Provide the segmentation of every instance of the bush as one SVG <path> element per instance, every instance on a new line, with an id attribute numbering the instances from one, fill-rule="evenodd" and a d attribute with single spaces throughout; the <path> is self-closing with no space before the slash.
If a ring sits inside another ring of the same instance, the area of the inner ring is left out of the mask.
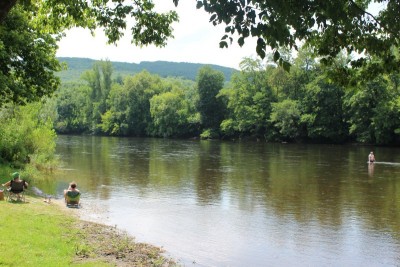
<path id="1" fill-rule="evenodd" d="M 55 149 L 55 143 L 56 135 L 53 129 L 52 117 L 45 114 L 43 107 L 44 103 L 35 103 L 24 106 L 11 106 L 5 107 L 0 110 L 0 162 L 7 162 L 12 163 L 17 166 L 32 162 L 36 165 L 44 165 L 54 161 Z"/>
<path id="2" fill-rule="evenodd" d="M 200 138 L 203 139 L 218 139 L 219 137 L 219 133 L 215 130 L 211 129 L 207 129 L 205 130 L 200 134 Z"/>

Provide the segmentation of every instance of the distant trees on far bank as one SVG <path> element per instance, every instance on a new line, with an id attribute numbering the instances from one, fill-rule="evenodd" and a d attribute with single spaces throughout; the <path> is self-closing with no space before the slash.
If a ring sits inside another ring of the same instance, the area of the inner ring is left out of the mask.
<path id="1" fill-rule="evenodd" d="M 370 81 L 359 79 L 357 83 L 345 86 L 335 82 L 337 73 L 334 67 L 322 67 L 307 49 L 303 49 L 292 63 L 291 71 L 287 72 L 274 64 L 264 64 L 259 60 L 247 58 L 242 61 L 241 71 L 233 75 L 232 80 L 225 84 L 223 74 L 207 66 L 200 69 L 195 82 L 178 78 L 163 78 L 145 71 L 123 79 L 111 80 L 112 64 L 108 61 L 101 61 L 94 64 L 93 69 L 81 75 L 87 84 L 83 85 L 63 84 L 53 100 L 56 117 L 54 125 L 57 133 L 94 134 L 117 136 L 142 136 L 184 138 L 193 137 L 230 139 L 247 138 L 262 139 L 266 141 L 309 142 L 339 143 L 352 142 L 384 144 L 400 142 L 400 98 L 398 82 L 400 78 L 399 74 L 381 75 Z M 337 57 L 337 64 L 344 62 L 343 57 Z"/>

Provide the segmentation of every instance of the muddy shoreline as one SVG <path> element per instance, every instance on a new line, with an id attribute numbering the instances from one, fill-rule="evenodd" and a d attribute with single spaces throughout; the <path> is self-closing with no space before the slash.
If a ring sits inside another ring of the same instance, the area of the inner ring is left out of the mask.
<path id="1" fill-rule="evenodd" d="M 67 214 L 76 217 L 78 222 L 76 226 L 76 230 L 81 238 L 81 243 L 77 248 L 75 261 L 80 262 L 101 261 L 109 263 L 115 266 L 125 267 L 132 266 L 158 266 L 163 267 L 180 266 L 176 261 L 165 255 L 165 251 L 161 248 L 150 244 L 136 242 L 134 237 L 129 235 L 127 232 L 116 228 L 116 226 L 111 226 L 99 223 L 102 212 L 94 207 L 92 207 L 83 203 L 80 208 L 67 208 L 63 199 L 47 198 L 47 197 L 42 200 L 49 205 L 56 205 Z M 98 213 L 99 217 L 94 221 L 84 219 L 88 213 L 95 215 Z"/>

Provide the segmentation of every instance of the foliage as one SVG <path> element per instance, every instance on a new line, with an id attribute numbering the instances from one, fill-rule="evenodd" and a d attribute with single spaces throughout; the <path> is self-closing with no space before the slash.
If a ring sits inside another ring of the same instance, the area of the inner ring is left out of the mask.
<path id="1" fill-rule="evenodd" d="M 308 138 L 316 140 L 333 142 L 338 143 L 343 142 L 347 136 L 343 105 L 343 99 L 344 93 L 343 88 L 337 85 L 330 83 L 325 76 L 318 76 L 306 86 L 306 90 L 303 98 L 301 101 L 303 109 L 302 120 L 306 128 Z"/>
<path id="2" fill-rule="evenodd" d="M 89 124 L 90 119 L 88 116 L 90 108 L 90 93 L 91 89 L 87 86 L 81 85 L 75 86 L 63 86 L 57 93 L 57 97 L 53 100 L 56 104 L 55 113 L 57 115 L 55 119 L 55 128 L 57 132 L 62 133 L 81 133 L 89 130 L 91 124 Z"/>
<path id="3" fill-rule="evenodd" d="M 58 71 L 60 66 L 55 56 L 57 46 L 56 42 L 58 38 L 49 33 L 43 32 L 40 26 L 34 27 L 31 22 L 32 16 L 29 11 L 24 10 L 21 6 L 16 6 L 8 15 L 0 25 L 0 93 L 2 97 L 0 100 L 0 107 L 9 102 L 20 104 L 37 101 L 46 95 L 53 93 L 59 84 L 59 79 L 54 75 L 54 71 Z"/>
<path id="4" fill-rule="evenodd" d="M 269 119 L 271 111 L 271 103 L 275 101 L 276 97 L 273 93 L 271 87 L 268 82 L 268 78 L 265 71 L 259 60 L 254 61 L 250 59 L 245 59 L 242 63 L 242 70 L 240 74 L 234 75 L 231 83 L 231 87 L 221 91 L 221 94 L 228 98 L 227 109 L 228 107 L 228 118 L 221 123 L 221 129 L 223 133 L 229 136 L 233 134 L 263 136 L 270 125 Z"/>
<path id="5" fill-rule="evenodd" d="M 93 64 L 92 70 L 84 72 L 82 76 L 84 80 L 86 80 L 90 88 L 90 105 L 87 116 L 91 123 L 90 132 L 96 133 L 100 132 L 101 116 L 107 111 L 106 103 L 109 93 L 111 89 L 112 80 L 111 78 L 113 70 L 112 65 L 110 61 L 100 61 Z"/>
<path id="6" fill-rule="evenodd" d="M 268 46 L 272 49 L 273 58 L 285 69 L 289 69 L 289 62 L 282 57 L 281 52 L 283 48 L 298 49 L 298 42 L 310 44 L 315 50 L 318 55 L 324 57 L 323 62 L 329 64 L 333 62 L 338 54 L 345 50 L 347 54 L 355 53 L 360 56 L 350 61 L 351 66 L 345 66 L 343 69 L 364 67 L 364 73 L 373 78 L 377 73 L 390 72 L 397 69 L 400 61 L 393 49 L 399 45 L 400 29 L 397 20 L 400 8 L 400 3 L 395 0 L 382 1 L 378 0 L 374 1 L 367 0 L 353 1 L 315 1 L 311 0 L 291 1 L 287 0 L 281 1 L 261 1 L 257 0 L 245 1 L 241 0 L 225 1 L 216 1 L 198 0 L 196 8 L 202 8 L 207 12 L 211 14 L 210 21 L 214 25 L 225 24 L 225 34 L 220 41 L 220 47 L 227 47 L 229 42 L 233 41 L 234 36 L 238 36 L 237 42 L 241 47 L 247 38 L 253 37 L 257 39 L 256 52 L 262 58 L 266 57 Z M 368 13 L 368 7 L 380 11 L 376 14 Z M 375 57 L 375 60 L 371 60 L 370 56 Z"/>
<path id="7" fill-rule="evenodd" d="M 350 125 L 350 134 L 354 135 L 357 141 L 367 143 L 379 143 L 381 144 L 390 143 L 398 139 L 399 111 L 398 100 L 399 96 L 398 92 L 392 90 L 388 85 L 386 80 L 381 77 L 366 84 L 366 86 L 359 87 L 347 93 L 345 103 Z"/>
<path id="8" fill-rule="evenodd" d="M 208 67 L 201 69 L 196 82 L 175 78 L 162 78 L 145 71 L 125 78 L 123 81 L 111 80 L 111 89 L 108 94 L 103 94 L 102 83 L 103 74 L 99 66 L 94 79 L 89 79 L 91 86 L 73 85 L 64 85 L 58 93 L 58 98 L 51 103 L 56 103 L 56 129 L 65 133 L 77 133 L 92 132 L 92 125 L 96 123 L 98 132 L 106 135 L 129 136 L 178 137 L 198 137 L 206 139 L 225 138 L 262 138 L 267 141 L 316 142 L 341 143 L 355 141 L 363 143 L 396 144 L 400 142 L 400 104 L 399 78 L 398 74 L 380 75 L 373 81 L 358 84 L 354 86 L 343 86 L 337 83 L 331 78 L 336 66 L 342 66 L 347 58 L 343 55 L 339 56 L 334 66 L 326 67 L 320 65 L 309 47 L 305 47 L 296 58 L 292 59 L 293 67 L 290 74 L 274 63 L 248 58 L 241 62 L 241 71 L 234 75 L 230 83 L 224 83 L 222 74 Z M 93 88 L 98 88 L 99 94 L 93 94 Z M 97 112 L 100 118 L 92 116 L 93 111 Z"/>
<path id="9" fill-rule="evenodd" d="M 176 12 L 158 13 L 154 11 L 154 4 L 148 0 L 140 0 L 133 3 L 121 0 L 115 1 L 90 1 L 81 0 L 70 2 L 55 0 L 29 1 L 2 0 L 0 6 L 0 92 L 3 97 L 0 101 L 0 107 L 5 103 L 13 103 L 22 104 L 39 100 L 43 96 L 49 96 L 55 91 L 59 84 L 59 80 L 53 73 L 61 68 L 55 57 L 57 42 L 62 36 L 64 30 L 74 27 L 83 27 L 92 30 L 96 28 L 103 28 L 109 43 L 115 43 L 122 37 L 127 25 L 128 18 L 133 18 L 131 30 L 133 44 L 140 46 L 152 44 L 159 46 L 165 46 L 166 40 L 172 36 L 172 23 L 178 20 Z"/>
<path id="10" fill-rule="evenodd" d="M 270 119 L 273 124 L 278 130 L 282 139 L 288 140 L 292 140 L 299 137 L 300 133 L 299 128 L 301 113 L 297 101 L 289 99 L 286 99 L 281 102 L 272 103 L 272 108 L 271 112 Z"/>
<path id="11" fill-rule="evenodd" d="M 215 131 L 217 130 L 211 129 L 206 129 L 200 134 L 200 138 L 203 139 L 215 139 L 219 138 L 219 133 Z"/>
<path id="12" fill-rule="evenodd" d="M 394 99 L 389 99 L 380 105 L 375 109 L 376 113 L 372 120 L 372 124 L 374 128 L 375 142 L 379 144 L 397 143 L 399 141 L 400 135 L 399 127 L 400 123 L 400 99 L 398 96 Z"/>
<path id="13" fill-rule="evenodd" d="M 153 131 L 150 133 L 154 136 L 171 137 L 179 137 L 195 135 L 200 122 L 200 114 L 196 112 L 194 105 L 194 95 L 190 93 L 190 88 L 186 88 L 183 84 L 177 81 L 170 84 L 170 89 L 163 93 L 153 96 L 150 100 L 150 110 L 153 123 Z"/>
<path id="14" fill-rule="evenodd" d="M 108 110 L 102 118 L 102 128 L 107 134 L 120 135 L 144 136 L 150 133 L 152 125 L 151 124 L 152 122 L 150 110 L 150 99 L 155 95 L 162 92 L 163 88 L 160 77 L 156 75 L 152 75 L 145 71 L 144 71 L 134 76 L 126 78 L 122 86 L 113 86 L 110 92 L 110 96 L 107 101 L 109 108 Z"/>
<path id="15" fill-rule="evenodd" d="M 197 106 L 198 111 L 200 112 L 201 123 L 204 128 L 218 129 L 220 124 L 224 118 L 225 108 L 221 98 L 218 96 L 219 92 L 223 87 L 224 82 L 224 78 L 223 73 L 214 70 L 207 66 L 200 69 L 198 74 L 197 81 L 197 88 L 199 96 L 199 100 Z"/>
<path id="16" fill-rule="evenodd" d="M 128 106 L 127 99 L 127 93 L 121 85 L 117 84 L 113 85 L 108 98 L 107 101 L 109 108 L 102 116 L 102 125 L 101 123 L 102 132 L 107 133 L 110 135 L 128 135 L 128 123 L 126 120 L 127 115 L 126 110 Z"/>
<path id="17" fill-rule="evenodd" d="M 68 2 L 57 0 L 42 0 L 40 1 L 21 1 L 20 6 L 31 13 L 34 26 L 43 25 L 43 29 L 49 32 L 61 32 L 66 29 L 74 27 L 81 27 L 93 30 L 96 28 L 103 28 L 109 43 L 115 43 L 124 35 L 124 31 L 127 27 L 127 18 L 133 18 L 133 23 L 131 27 L 132 41 L 135 45 L 140 46 L 152 44 L 159 46 L 164 46 L 168 38 L 172 36 L 172 31 L 171 24 L 178 20 L 176 12 L 172 11 L 165 13 L 158 13 L 154 11 L 154 4 L 148 0 L 139 0 L 132 3 L 123 0 L 105 1 L 91 1 L 79 0 L 72 2 Z M 4 0 L 4 4 L 0 5 L 0 22 L 7 18 L 9 10 L 15 9 L 19 2 L 12 0 Z"/>
<path id="18" fill-rule="evenodd" d="M 1 140 L 0 147 L 0 160 L 4 162 L 13 162 L 14 164 L 30 162 L 37 166 L 42 166 L 52 162 L 54 160 L 55 144 L 56 135 L 53 129 L 53 125 L 50 115 L 44 112 L 44 104 L 40 103 L 33 103 L 22 107 L 16 106 L 11 106 L 2 108 L 0 114 L 0 136 Z"/>
<path id="19" fill-rule="evenodd" d="M 268 46 L 272 49 L 271 58 L 287 71 L 293 62 L 287 56 L 292 49 L 298 50 L 299 43 L 309 45 L 325 64 L 335 64 L 337 54 L 344 53 L 350 56 L 344 64 L 336 70 L 335 77 L 344 82 L 353 84 L 360 79 L 374 79 L 378 74 L 398 71 L 400 59 L 398 51 L 400 26 L 397 22 L 400 8 L 398 0 L 390 0 L 383 2 L 379 0 L 341 1 L 328 2 L 307 0 L 295 1 L 245 1 L 241 0 L 225 1 L 216 1 L 198 0 L 196 6 L 211 14 L 210 21 L 213 25 L 226 24 L 225 33 L 219 45 L 224 48 L 238 36 L 237 41 L 241 47 L 247 38 L 257 38 L 256 53 L 266 59 Z M 157 46 L 165 46 L 167 39 L 172 37 L 172 23 L 178 20 L 176 12 L 157 13 L 153 2 L 149 0 L 127 1 L 122 0 L 92 1 L 78 0 L 73 3 L 57 0 L 22 1 L 10 0 L 2 0 L 0 6 L 0 88 L 3 96 L 0 105 L 10 102 L 21 103 L 38 100 L 43 96 L 52 95 L 60 82 L 54 74 L 60 67 L 55 57 L 56 43 L 62 36 L 62 31 L 75 27 L 83 27 L 91 30 L 103 28 L 109 43 L 114 43 L 121 39 L 127 26 L 127 21 L 132 22 L 131 29 L 132 43 L 138 46 L 153 44 Z M 368 8 L 375 8 L 379 4 L 377 15 L 369 13 Z M 177 5 L 179 0 L 172 0 Z M 356 67 L 361 71 L 355 72 Z"/>

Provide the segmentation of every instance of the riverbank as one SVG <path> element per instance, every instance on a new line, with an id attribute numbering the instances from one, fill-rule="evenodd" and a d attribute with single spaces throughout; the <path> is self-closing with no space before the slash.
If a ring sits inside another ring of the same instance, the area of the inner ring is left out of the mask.
<path id="1" fill-rule="evenodd" d="M 126 233 L 113 227 L 91 222 L 80 220 L 77 214 L 77 210 L 65 208 L 61 200 L 53 200 L 49 203 L 38 197 L 26 196 L 27 203 L 0 201 L 1 214 L 0 219 L 0 242 L 2 249 L 0 256 L 0 265 L 9 266 L 72 266 L 76 265 L 83 266 L 178 266 L 175 262 L 163 255 L 163 249 L 144 243 L 138 243 Z"/>

